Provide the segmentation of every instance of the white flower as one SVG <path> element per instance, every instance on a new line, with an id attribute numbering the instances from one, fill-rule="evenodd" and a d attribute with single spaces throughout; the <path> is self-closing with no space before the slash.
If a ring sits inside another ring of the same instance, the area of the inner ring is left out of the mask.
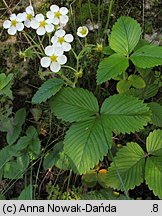
<path id="1" fill-rule="evenodd" d="M 62 7 L 60 8 L 56 5 L 51 5 L 50 9 L 51 10 L 47 12 L 47 18 L 48 18 L 53 20 L 53 24 L 56 25 L 60 25 L 65 26 L 67 23 L 69 19 L 67 15 L 68 13 L 68 9 L 66 7 Z"/>
<path id="2" fill-rule="evenodd" d="M 24 25 L 28 28 L 32 27 L 31 26 L 31 21 L 33 20 L 34 16 L 34 10 L 32 6 L 28 6 L 25 11 L 24 13 L 25 19 Z"/>
<path id="3" fill-rule="evenodd" d="M 63 51 L 67 52 L 70 51 L 71 47 L 71 44 L 70 44 L 73 40 L 74 39 L 72 34 L 66 34 L 64 30 L 60 29 L 61 30 L 56 31 L 54 36 L 51 38 L 51 43 L 52 41 L 53 45 L 55 45 L 59 46 L 63 48 Z"/>
<path id="4" fill-rule="evenodd" d="M 61 69 L 61 65 L 63 65 L 67 62 L 67 58 L 64 54 L 63 56 L 63 49 L 61 47 L 53 46 L 47 46 L 45 49 L 45 51 L 46 57 L 43 57 L 41 60 L 41 66 L 45 68 L 51 67 L 50 68 L 50 70 L 53 72 L 57 72 Z"/>
<path id="5" fill-rule="evenodd" d="M 45 19 L 43 15 L 44 14 L 37 14 L 33 20 L 31 22 L 31 26 L 33 29 L 37 29 L 37 31 L 36 31 L 38 35 L 43 35 L 47 32 L 49 33 L 53 31 L 54 29 L 54 25 L 50 22 L 53 22 L 49 19 L 46 19 L 45 21 Z"/>
<path id="6" fill-rule="evenodd" d="M 77 30 L 77 34 L 78 36 L 83 38 L 87 36 L 88 32 L 89 32 L 87 27 L 85 26 L 81 26 L 83 27 L 79 27 Z"/>
<path id="7" fill-rule="evenodd" d="M 24 24 L 22 23 L 24 20 L 24 18 L 23 13 L 18 13 L 20 14 L 15 15 L 17 14 L 11 14 L 10 19 L 11 20 L 5 20 L 3 24 L 3 26 L 5 29 L 9 29 L 7 30 L 8 32 L 8 34 L 13 35 L 14 35 L 18 32 L 16 31 L 22 31 L 24 28 Z"/>

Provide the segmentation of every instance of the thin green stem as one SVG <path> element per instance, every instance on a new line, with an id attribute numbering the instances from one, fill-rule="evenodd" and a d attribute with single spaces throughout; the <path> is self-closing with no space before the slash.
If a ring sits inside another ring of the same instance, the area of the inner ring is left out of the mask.
<path id="1" fill-rule="evenodd" d="M 75 72 L 79 72 L 70 66 L 65 65 L 63 66 L 61 67 L 63 68 L 67 68 Z"/>
<path id="2" fill-rule="evenodd" d="M 91 8 L 91 4 L 90 0 L 88 0 L 88 2 L 89 10 L 92 22 L 93 28 L 94 26 L 94 21 L 92 12 Z"/>
<path id="3" fill-rule="evenodd" d="M 72 87 L 74 87 L 74 83 L 63 74 L 60 72 L 59 74 L 63 80 L 65 80 L 68 85 Z"/>
<path id="4" fill-rule="evenodd" d="M 41 47 L 30 35 L 25 32 L 24 31 L 24 35 L 26 35 L 26 37 L 30 38 L 28 39 L 32 41 L 34 45 L 38 48 L 43 55 L 44 55 L 44 51 Z"/>
<path id="5" fill-rule="evenodd" d="M 109 28 L 110 19 L 112 11 L 113 5 L 115 1 L 116 0 L 110 0 L 108 12 L 107 22 L 105 28 L 105 34 L 104 41 L 106 44 L 106 38 L 108 34 L 107 35 L 108 26 Z"/>
<path id="6" fill-rule="evenodd" d="M 73 52 L 74 56 L 76 59 L 77 61 L 78 56 L 77 55 L 73 49 L 70 50 Z"/>
<path id="7" fill-rule="evenodd" d="M 44 49 L 44 47 L 42 43 L 43 42 L 43 38 L 42 36 L 42 41 L 39 36 L 38 34 L 38 40 L 43 51 Z"/>

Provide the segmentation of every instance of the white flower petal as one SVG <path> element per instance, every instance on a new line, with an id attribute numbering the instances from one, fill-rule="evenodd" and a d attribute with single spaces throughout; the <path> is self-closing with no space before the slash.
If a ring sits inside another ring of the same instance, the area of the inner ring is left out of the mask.
<path id="1" fill-rule="evenodd" d="M 78 30 L 77 34 L 79 37 L 84 38 L 86 36 L 82 35 Z"/>
<path id="2" fill-rule="evenodd" d="M 31 21 L 31 26 L 34 30 L 35 29 L 39 28 L 40 24 L 35 18 Z"/>
<path id="3" fill-rule="evenodd" d="M 16 14 L 11 14 L 10 19 L 11 20 L 16 20 Z"/>
<path id="4" fill-rule="evenodd" d="M 47 18 L 49 19 L 44 20 L 47 22 L 45 23 L 52 24 L 53 23 L 53 19 Z"/>
<path id="5" fill-rule="evenodd" d="M 45 54 L 48 56 L 52 56 L 54 54 L 55 50 L 53 46 L 47 46 L 45 49 Z"/>
<path id="6" fill-rule="evenodd" d="M 18 14 L 17 15 L 17 19 L 16 17 L 17 22 L 22 22 L 26 20 L 26 13 L 20 13 Z"/>
<path id="7" fill-rule="evenodd" d="M 52 24 L 47 24 L 45 27 L 46 32 L 50 33 L 50 32 L 54 31 L 54 25 Z"/>
<path id="8" fill-rule="evenodd" d="M 52 11 L 48 11 L 46 15 L 48 17 L 46 18 L 53 19 L 54 17 L 54 13 Z"/>
<path id="9" fill-rule="evenodd" d="M 71 43 L 74 39 L 73 35 L 71 34 L 66 34 L 64 37 L 65 41 L 69 43 Z"/>
<path id="10" fill-rule="evenodd" d="M 24 28 L 24 24 L 19 22 L 19 23 L 16 24 L 16 28 L 18 31 L 22 31 Z"/>
<path id="11" fill-rule="evenodd" d="M 44 15 L 42 14 L 37 14 L 35 17 L 38 22 L 43 21 L 44 21 Z"/>
<path id="12" fill-rule="evenodd" d="M 5 20 L 3 24 L 3 26 L 6 30 L 7 29 L 11 27 L 11 21 L 7 20 Z"/>
<path id="13" fill-rule="evenodd" d="M 69 17 L 66 15 L 62 15 L 60 18 L 60 22 L 63 24 L 67 24 L 68 20 L 69 22 Z"/>
<path id="14" fill-rule="evenodd" d="M 61 68 L 60 64 L 57 62 L 52 62 L 52 64 L 50 66 L 51 71 L 54 72 L 58 72 Z"/>
<path id="15" fill-rule="evenodd" d="M 60 37 L 64 37 L 65 33 L 66 32 L 62 29 L 59 30 L 55 32 L 55 36 Z"/>
<path id="16" fill-rule="evenodd" d="M 31 5 L 26 8 L 26 12 L 29 14 L 33 14 L 34 10 L 34 9 Z"/>
<path id="17" fill-rule="evenodd" d="M 31 26 L 31 21 L 27 20 L 24 22 L 24 25 L 28 28 L 32 27 Z"/>
<path id="18" fill-rule="evenodd" d="M 45 68 L 48 68 L 49 67 L 51 63 L 51 59 L 48 57 L 43 57 L 41 60 L 41 66 Z"/>
<path id="19" fill-rule="evenodd" d="M 80 31 L 78 32 L 82 31 L 83 27 L 78 27 L 77 31 Z"/>
<path id="20" fill-rule="evenodd" d="M 56 5 L 51 5 L 50 8 L 51 11 L 54 12 L 58 12 L 59 11 L 59 7 Z"/>
<path id="21" fill-rule="evenodd" d="M 16 27 L 12 26 L 8 29 L 8 34 L 13 35 L 15 35 L 17 31 Z"/>
<path id="22" fill-rule="evenodd" d="M 67 60 L 67 57 L 64 55 L 62 55 L 58 57 L 57 60 L 60 65 L 62 65 L 66 64 Z"/>
<path id="23" fill-rule="evenodd" d="M 65 7 L 61 7 L 60 10 L 60 12 L 62 15 L 66 15 L 68 13 L 68 9 Z"/>
<path id="24" fill-rule="evenodd" d="M 45 34 L 46 32 L 45 28 L 43 27 L 39 27 L 36 32 L 37 32 L 37 34 L 41 36 Z"/>
<path id="25" fill-rule="evenodd" d="M 65 41 L 62 45 L 64 51 L 67 52 L 71 50 L 71 44 L 66 42 Z"/>
<path id="26" fill-rule="evenodd" d="M 59 19 L 55 17 L 53 20 L 53 23 L 54 25 L 58 25 L 60 21 L 59 20 Z"/>
<path id="27" fill-rule="evenodd" d="M 58 39 L 58 37 L 57 36 L 53 36 L 51 39 L 51 41 L 53 44 L 57 43 Z"/>
<path id="28" fill-rule="evenodd" d="M 54 52 L 56 56 L 60 56 L 63 55 L 64 50 L 63 50 L 62 46 L 58 46 L 56 43 L 56 46 L 54 46 L 55 51 Z"/>

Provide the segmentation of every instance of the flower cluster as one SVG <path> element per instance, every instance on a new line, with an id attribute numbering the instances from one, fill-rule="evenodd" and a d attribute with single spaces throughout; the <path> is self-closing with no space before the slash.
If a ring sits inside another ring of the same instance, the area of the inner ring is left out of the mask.
<path id="1" fill-rule="evenodd" d="M 74 39 L 73 35 L 71 34 L 66 34 L 65 30 L 63 28 L 65 27 L 69 20 L 68 13 L 68 9 L 65 7 L 60 7 L 56 5 L 52 5 L 50 6 L 50 10 L 46 13 L 46 17 L 42 14 L 35 14 L 33 7 L 31 5 L 26 8 L 25 12 L 17 14 L 18 15 L 14 14 L 11 15 L 9 20 L 4 21 L 3 26 L 7 30 L 9 35 L 14 35 L 18 32 L 16 31 L 21 31 L 25 28 L 23 27 L 30 28 L 36 30 L 37 35 L 41 36 L 47 34 L 45 33 L 50 33 L 54 32 L 54 33 L 51 38 L 51 41 L 52 45 L 46 47 L 44 51 L 46 56 L 42 57 L 40 62 L 42 67 L 46 68 L 50 67 L 51 72 L 57 72 L 61 69 L 61 65 L 63 65 L 67 62 L 67 58 L 64 54 L 64 52 L 69 52 L 71 49 L 71 43 Z M 88 28 L 85 26 L 81 27 L 79 27 L 77 31 L 77 35 L 82 38 L 87 36 L 88 32 Z"/>

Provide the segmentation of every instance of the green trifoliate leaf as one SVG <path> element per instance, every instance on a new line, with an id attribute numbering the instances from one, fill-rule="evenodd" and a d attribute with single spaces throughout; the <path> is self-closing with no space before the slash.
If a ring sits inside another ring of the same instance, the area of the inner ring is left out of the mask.
<path id="1" fill-rule="evenodd" d="M 149 109 L 146 104 L 145 104 L 140 100 L 132 96 L 130 96 L 119 94 L 120 95 L 115 95 L 111 96 L 107 99 L 106 99 L 102 105 L 101 110 L 101 114 L 107 122 L 111 125 L 112 129 L 122 133 L 128 133 L 138 131 L 144 127 L 145 126 L 146 126 L 150 119 L 150 113 Z"/>
<path id="2" fill-rule="evenodd" d="M 123 55 L 128 56 L 133 50 L 139 41 L 141 34 L 141 28 L 137 21 L 130 17 L 121 16 L 114 25 L 109 39 L 110 48 L 114 50 L 114 51 Z"/>
<path id="3" fill-rule="evenodd" d="M 151 120 L 152 123 L 157 126 L 162 127 L 162 106 L 159 104 L 155 102 L 150 102 L 152 103 L 148 103 L 148 107 L 149 106 L 152 113 Z"/>
<path id="4" fill-rule="evenodd" d="M 137 50 L 132 54 L 130 58 L 134 65 L 141 68 L 149 68 L 160 65 L 162 64 L 162 47 L 155 45 L 146 45 Z"/>
<path id="5" fill-rule="evenodd" d="M 118 176 L 117 172 L 119 173 L 123 182 L 124 186 L 126 190 L 133 189 L 134 187 L 139 185 L 143 182 L 144 178 L 144 174 L 145 156 L 143 149 L 136 143 L 131 142 L 133 143 L 128 143 L 126 147 L 121 148 L 117 154 L 114 159 L 116 165 L 116 167 L 114 166 L 114 162 L 112 162 L 108 172 L 106 175 L 106 179 L 105 183 L 107 184 L 107 187 L 112 187 L 123 191 L 124 189 Z"/>
<path id="6" fill-rule="evenodd" d="M 127 91 L 128 91 L 131 86 L 130 82 L 127 80 L 120 80 L 117 84 L 117 90 L 119 93 L 123 93 Z"/>
<path id="7" fill-rule="evenodd" d="M 71 122 L 80 121 L 82 121 L 90 118 L 94 116 L 99 111 L 98 102 L 96 98 L 92 93 L 87 90 L 79 88 L 71 89 L 73 88 L 68 87 L 63 89 L 62 89 L 57 95 L 51 98 L 50 102 L 50 106 L 53 113 L 60 119 Z"/>
<path id="8" fill-rule="evenodd" d="M 128 77 L 128 79 L 129 81 L 132 86 L 138 89 L 146 88 L 145 87 L 146 85 L 144 80 L 142 79 L 143 78 L 137 75 L 133 75 L 135 74 L 131 75 Z"/>
<path id="9" fill-rule="evenodd" d="M 97 73 L 97 83 L 98 85 L 101 84 L 106 81 L 111 79 L 111 78 L 115 77 L 120 74 L 124 72 L 128 68 L 129 64 L 128 60 L 125 56 L 118 54 L 114 54 L 109 57 L 104 59 L 104 60 L 100 62 Z"/>
<path id="10" fill-rule="evenodd" d="M 95 166 L 97 163 L 98 165 L 99 160 L 103 160 L 104 155 L 106 155 L 108 151 L 112 144 L 112 133 L 110 129 L 109 128 L 109 123 L 99 117 L 92 117 L 94 118 L 83 122 L 74 123 L 67 132 L 64 142 L 64 148 L 65 152 L 70 159 L 71 161 L 71 166 L 75 172 L 81 174 L 85 173 Z"/>
<path id="11" fill-rule="evenodd" d="M 145 175 L 145 179 L 148 186 L 150 190 L 153 190 L 153 193 L 159 197 L 161 200 L 162 198 L 162 153 L 160 157 L 157 157 L 154 156 L 147 158 L 146 162 Z"/>
<path id="12" fill-rule="evenodd" d="M 32 99 L 32 103 L 36 103 L 35 104 L 44 102 L 48 99 L 54 95 L 61 89 L 64 84 L 64 81 L 62 79 L 56 78 L 52 78 L 54 79 L 50 79 L 43 83 L 42 85 L 35 94 Z"/>

